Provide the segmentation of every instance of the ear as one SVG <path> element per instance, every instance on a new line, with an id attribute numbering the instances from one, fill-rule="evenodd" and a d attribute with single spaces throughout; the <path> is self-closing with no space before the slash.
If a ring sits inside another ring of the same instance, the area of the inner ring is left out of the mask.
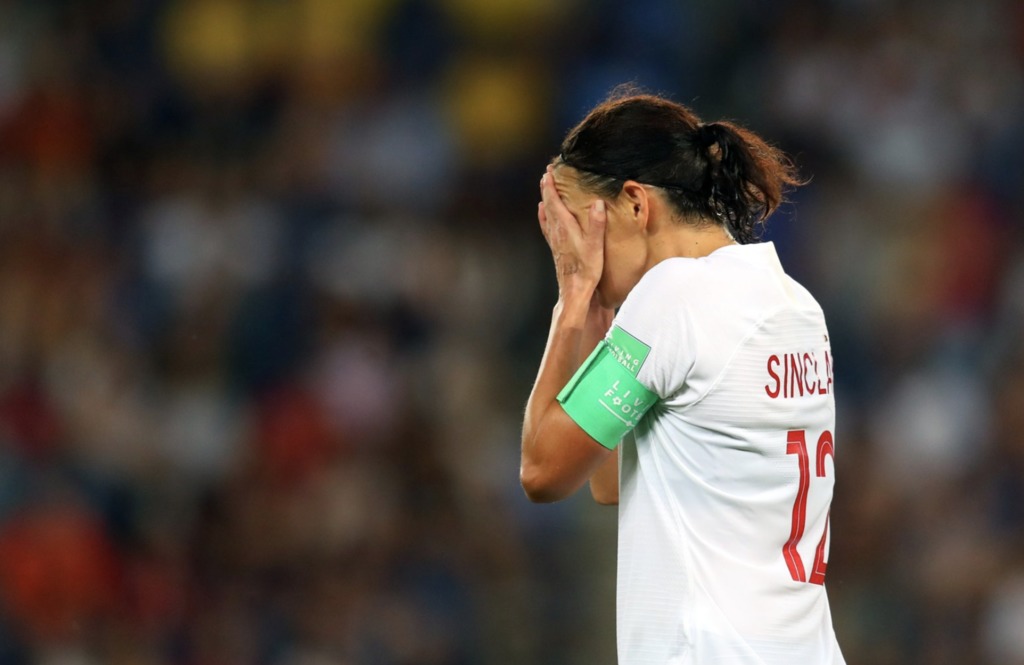
<path id="1" fill-rule="evenodd" d="M 647 188 L 634 180 L 627 180 L 624 184 L 620 193 L 622 205 L 628 219 L 633 220 L 640 230 L 646 229 L 650 215 L 650 197 Z"/>

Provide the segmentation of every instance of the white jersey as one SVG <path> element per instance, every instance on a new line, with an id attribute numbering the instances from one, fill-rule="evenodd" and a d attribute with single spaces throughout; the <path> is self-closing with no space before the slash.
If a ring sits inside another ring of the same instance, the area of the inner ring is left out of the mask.
<path id="1" fill-rule="evenodd" d="M 614 324 L 651 349 L 635 377 L 659 399 L 620 445 L 620 469 L 617 628 L 619 665 L 668 664 L 834 665 L 844 662 L 833 631 L 824 581 L 829 541 L 829 513 L 834 481 L 834 407 L 831 351 L 822 309 L 807 291 L 784 273 L 772 243 L 727 246 L 701 259 L 672 258 L 657 265 L 640 280 L 618 312 Z"/>

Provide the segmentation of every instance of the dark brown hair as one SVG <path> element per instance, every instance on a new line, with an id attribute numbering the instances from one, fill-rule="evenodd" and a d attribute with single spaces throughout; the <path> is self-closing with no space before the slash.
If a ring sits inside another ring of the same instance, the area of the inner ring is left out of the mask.
<path id="1" fill-rule="evenodd" d="M 738 243 L 748 243 L 758 240 L 761 225 L 782 201 L 785 187 L 802 185 L 789 158 L 752 132 L 726 121 L 704 123 L 687 107 L 657 96 L 620 91 L 592 110 L 564 139 L 557 161 L 580 171 L 580 184 L 584 188 L 606 198 L 616 197 L 627 179 L 665 189 L 669 202 L 685 215 L 724 225 Z"/>

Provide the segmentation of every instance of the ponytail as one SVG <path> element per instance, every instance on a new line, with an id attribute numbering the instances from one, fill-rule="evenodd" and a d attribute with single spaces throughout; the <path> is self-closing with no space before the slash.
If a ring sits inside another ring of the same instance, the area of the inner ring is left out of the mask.
<path id="1" fill-rule="evenodd" d="M 581 185 L 603 196 L 617 196 L 625 180 L 633 180 L 664 189 L 668 199 L 684 216 L 722 225 L 740 244 L 757 241 L 766 218 L 782 203 L 785 188 L 802 184 L 788 158 L 754 133 L 726 121 L 703 123 L 685 106 L 651 95 L 629 94 L 612 98 L 595 108 L 564 140 L 559 160 L 579 171 Z"/>
<path id="2" fill-rule="evenodd" d="M 739 243 L 748 243 L 756 240 L 765 220 L 783 201 L 783 187 L 801 184 L 790 161 L 781 153 L 770 146 L 754 133 L 727 122 L 719 121 L 699 125 L 695 131 L 707 162 L 706 187 L 708 212 L 719 219 Z"/>

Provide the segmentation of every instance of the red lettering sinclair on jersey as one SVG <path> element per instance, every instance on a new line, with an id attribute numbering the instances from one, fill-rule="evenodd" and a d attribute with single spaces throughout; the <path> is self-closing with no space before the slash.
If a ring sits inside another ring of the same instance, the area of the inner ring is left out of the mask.
<path id="1" fill-rule="evenodd" d="M 814 352 L 772 354 L 767 360 L 766 367 L 769 380 L 764 389 L 769 398 L 776 399 L 831 394 L 833 385 L 833 376 L 830 356 L 828 350 L 824 350 L 822 356 Z"/>

